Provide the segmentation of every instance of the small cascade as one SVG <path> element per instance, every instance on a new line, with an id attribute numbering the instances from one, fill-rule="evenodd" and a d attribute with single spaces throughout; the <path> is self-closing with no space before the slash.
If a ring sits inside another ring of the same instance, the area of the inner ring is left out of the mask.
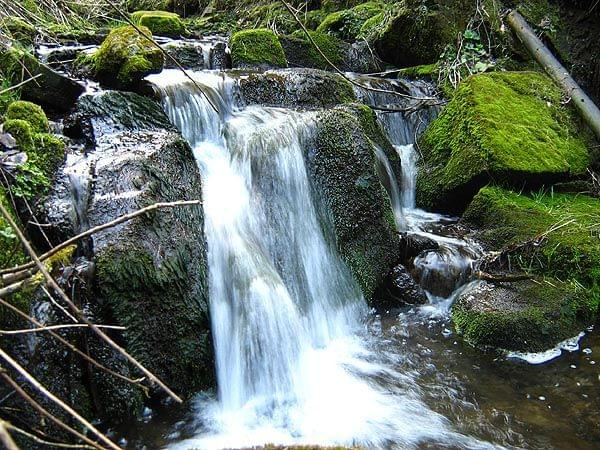
<path id="1" fill-rule="evenodd" d="M 389 160 L 382 149 L 375 145 L 375 152 L 379 177 L 387 192 L 391 202 L 392 210 L 394 214 L 395 223 L 398 230 L 405 230 L 407 226 L 403 211 L 403 203 L 402 196 L 391 165 Z"/>

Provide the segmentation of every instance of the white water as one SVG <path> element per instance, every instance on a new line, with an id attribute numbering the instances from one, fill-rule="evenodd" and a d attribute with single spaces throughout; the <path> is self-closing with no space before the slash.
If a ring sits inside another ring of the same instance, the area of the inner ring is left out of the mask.
<path id="1" fill-rule="evenodd" d="M 192 146 L 202 173 L 212 321 L 219 391 L 217 400 L 197 399 L 197 429 L 195 437 L 171 444 L 171 448 L 232 448 L 274 443 L 281 444 L 360 445 L 372 448 L 411 448 L 426 442 L 476 448 L 488 446 L 454 431 L 448 421 L 425 404 L 414 373 L 401 371 L 402 355 L 376 351 L 377 337 L 367 333 L 364 324 L 367 306 L 350 274 L 331 245 L 332 237 L 318 223 L 318 209 L 310 189 L 303 153 L 310 145 L 315 113 L 255 106 L 241 107 L 235 104 L 235 82 L 222 74 L 203 72 L 193 75 L 223 112 L 219 118 L 206 101 L 177 71 L 167 71 L 149 78 L 162 93 L 165 110 Z"/>

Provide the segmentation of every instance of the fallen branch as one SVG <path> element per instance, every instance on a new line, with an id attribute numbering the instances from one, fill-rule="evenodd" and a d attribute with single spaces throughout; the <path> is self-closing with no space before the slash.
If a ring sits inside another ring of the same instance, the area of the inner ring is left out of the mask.
<path id="1" fill-rule="evenodd" d="M 43 332 L 53 330 L 65 329 L 70 328 L 88 328 L 88 324 L 64 324 L 60 325 L 45 326 L 36 328 L 29 329 L 11 330 L 0 330 L 0 335 L 12 335 L 32 333 Z M 115 330 L 119 330 L 121 331 L 126 330 L 126 327 L 119 326 L 103 325 L 96 325 L 98 328 Z"/>
<path id="2" fill-rule="evenodd" d="M 573 99 L 573 104 L 599 139 L 600 137 L 600 111 L 594 103 L 579 86 L 566 70 L 536 35 L 518 11 L 514 10 L 507 15 L 507 22 L 518 36 L 533 57 L 544 69 L 549 76 L 562 88 L 566 95 Z"/>
<path id="3" fill-rule="evenodd" d="M 4 427 L 24 436 L 37 443 L 45 446 L 61 448 L 80 449 L 91 449 L 95 448 L 88 445 L 70 444 L 49 441 L 40 438 L 35 435 L 13 425 L 8 422 L 0 420 L 0 424 Z"/>
<path id="4" fill-rule="evenodd" d="M 80 321 L 85 323 L 103 340 L 111 347 L 127 359 L 130 363 L 136 367 L 150 380 L 156 384 L 171 397 L 179 403 L 183 403 L 182 399 L 178 396 L 163 382 L 127 352 L 100 329 L 94 325 L 72 301 L 54 279 L 48 271 L 44 264 L 39 258 L 33 248 L 2 203 L 0 201 L 0 211 L 23 245 L 25 249 L 35 263 L 46 280 L 46 284 L 56 292 L 60 297 L 69 307 Z M 158 204 L 147 207 L 149 208 L 156 209 Z"/>
<path id="5" fill-rule="evenodd" d="M 19 450 L 19 448 L 14 441 L 8 431 L 4 421 L 0 421 L 0 441 L 4 446 L 7 450 Z"/>
<path id="6" fill-rule="evenodd" d="M 42 261 L 54 255 L 60 251 L 76 243 L 80 240 L 96 233 L 112 227 L 141 215 L 158 209 L 201 204 L 201 200 L 185 200 L 187 201 L 163 202 L 157 203 L 125 215 L 104 224 L 96 226 L 71 238 L 38 257 Z M 37 266 L 34 260 L 30 262 L 22 265 L 7 269 L 0 270 L 0 275 L 9 273 L 18 272 L 32 268 Z"/>
<path id="7" fill-rule="evenodd" d="M 477 271 L 473 273 L 474 278 L 481 280 L 492 282 L 513 282 L 527 280 L 533 278 L 529 275 L 495 275 L 485 272 L 481 271 Z"/>
<path id="8" fill-rule="evenodd" d="M 19 386 L 9 375 L 4 372 L 0 372 L 0 375 L 15 391 L 21 397 L 43 416 L 47 418 L 56 424 L 61 428 L 70 433 L 76 437 L 89 444 L 94 448 L 102 450 L 102 447 L 92 440 L 71 427 L 49 412 L 45 409 Z"/>
<path id="9" fill-rule="evenodd" d="M 122 450 L 114 443 L 72 408 L 45 388 L 41 383 L 30 374 L 3 350 L 0 347 L 0 357 L 11 366 L 30 384 L 38 391 L 55 404 L 68 413 L 83 426 L 92 432 L 103 442 L 111 448 L 115 450 Z"/>
<path id="10" fill-rule="evenodd" d="M 19 83 L 10 87 L 0 91 L 0 95 L 2 95 L 20 87 L 41 76 L 42 76 L 42 74 L 38 74 Z"/>

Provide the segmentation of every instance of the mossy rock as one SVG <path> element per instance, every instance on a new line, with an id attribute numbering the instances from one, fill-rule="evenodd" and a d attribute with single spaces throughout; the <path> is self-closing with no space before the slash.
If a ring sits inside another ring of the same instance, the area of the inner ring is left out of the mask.
<path id="1" fill-rule="evenodd" d="M 421 79 L 436 79 L 439 72 L 439 65 L 435 63 L 431 64 L 410 67 L 402 69 L 398 72 L 398 78 Z"/>
<path id="2" fill-rule="evenodd" d="M 322 23 L 317 27 L 317 31 L 333 35 L 346 40 L 354 40 L 359 34 L 364 23 L 369 19 L 383 12 L 383 5 L 381 2 L 371 1 L 356 6 L 350 9 L 334 12 L 326 16 Z"/>
<path id="3" fill-rule="evenodd" d="M 447 15 L 435 9 L 412 5 L 408 2 L 400 2 L 391 13 L 386 14 L 378 26 L 374 23 L 370 23 L 368 28 L 361 30 L 361 35 L 368 36 L 378 56 L 384 61 L 401 68 L 434 63 L 442 53 L 446 45 L 454 41 L 458 33 L 464 30 L 466 24 L 453 22 Z"/>
<path id="4" fill-rule="evenodd" d="M 14 101 L 8 107 L 5 116 L 6 120 L 15 119 L 21 119 L 27 121 L 31 126 L 33 132 L 38 133 L 47 133 L 49 130 L 49 124 L 45 113 L 40 106 L 30 102 L 24 101 Z"/>
<path id="5" fill-rule="evenodd" d="M 155 35 L 172 37 L 176 38 L 186 34 L 185 26 L 179 15 L 174 13 L 162 11 L 137 11 L 131 14 L 132 21 L 137 25 L 145 26 Z"/>
<path id="6" fill-rule="evenodd" d="M 379 146 L 387 155 L 393 167 L 399 168 L 398 156 L 382 134 L 372 110 L 365 106 L 349 105 L 325 110 L 319 114 L 314 147 L 308 154 L 310 172 L 331 219 L 339 252 L 348 265 L 366 298 L 371 301 L 376 288 L 400 258 L 399 238 L 396 232 L 389 198 L 379 178 L 376 166 L 375 145 Z"/>
<path id="7" fill-rule="evenodd" d="M 579 125 L 573 111 L 562 103 L 561 91 L 543 74 L 532 72 L 499 72 L 473 76 L 462 82 L 451 100 L 445 107 L 439 117 L 431 123 L 419 142 L 422 154 L 417 182 L 417 202 L 420 206 L 454 212 L 462 210 L 480 188 L 491 180 L 519 187 L 526 183 L 537 186 L 585 173 L 589 162 L 586 134 Z"/>
<path id="8" fill-rule="evenodd" d="M 321 69 L 332 69 L 330 65 L 326 60 L 316 49 L 307 37 L 303 31 L 298 31 L 289 36 L 281 36 L 279 39 L 284 49 L 285 55 L 289 65 L 293 67 L 305 67 Z M 343 68 L 348 51 L 349 45 L 335 37 L 324 33 L 313 31 L 308 31 L 311 37 L 326 57 L 335 65 L 339 68 Z"/>
<path id="9" fill-rule="evenodd" d="M 42 172 L 48 179 L 52 179 L 64 159 L 66 146 L 63 140 L 58 136 L 46 133 L 38 133 L 33 136 L 33 145 L 35 156 L 35 162 Z"/>
<path id="10" fill-rule="evenodd" d="M 172 11 L 173 0 L 127 0 L 126 2 L 127 10 L 132 12 L 137 11 Z"/>
<path id="11" fill-rule="evenodd" d="M 564 340 L 575 336 L 596 319 L 599 297 L 594 297 L 579 284 L 572 282 L 563 282 L 553 279 L 536 281 L 522 281 L 514 283 L 493 285 L 485 282 L 459 296 L 452 308 L 452 319 L 456 330 L 470 344 L 476 347 L 486 349 L 499 349 L 526 352 L 536 352 L 546 350 Z"/>
<path id="12" fill-rule="evenodd" d="M 25 262 L 26 258 L 23 248 L 18 238 L 3 215 L 0 219 L 0 267 L 5 268 L 11 267 Z M 19 223 L 19 220 L 14 211 L 12 204 L 5 188 L 0 185 L 0 201 L 4 207 L 8 210 L 12 218 Z M 2 322 L 1 317 L 0 322 Z"/>
<path id="13" fill-rule="evenodd" d="M 287 67 L 287 62 L 283 48 L 276 34 L 272 31 L 268 29 L 250 29 L 248 30 L 243 30 L 233 34 L 230 40 L 231 55 L 233 67 L 261 67 L 265 68 L 278 67 Z"/>
<path id="14" fill-rule="evenodd" d="M 505 247 L 526 242 L 538 236 L 544 236 L 541 246 L 527 246 L 513 254 L 512 265 L 543 275 L 551 275 L 561 279 L 576 279 L 590 289 L 598 291 L 600 286 L 600 200 L 583 194 L 538 193 L 525 195 L 497 187 L 485 187 L 476 195 L 463 216 L 463 221 L 478 228 L 477 238 L 494 250 L 499 250 Z"/>
<path id="15" fill-rule="evenodd" d="M 164 57 L 161 51 L 148 40 L 139 34 L 133 26 L 122 26 L 112 30 L 97 51 L 91 56 L 96 77 L 107 84 L 119 87 L 130 87 L 149 74 L 161 72 L 164 64 Z M 146 34 L 153 35 L 147 27 L 141 26 L 140 30 Z"/>
<path id="16" fill-rule="evenodd" d="M 33 130 L 30 123 L 28 121 L 21 119 L 8 119 L 3 124 L 3 131 L 10 134 L 15 139 L 20 150 L 28 153 L 33 150 Z"/>
<path id="17" fill-rule="evenodd" d="M 37 31 L 35 27 L 18 17 L 8 16 L 3 19 L 0 23 L 0 30 L 4 30 L 16 41 L 26 46 L 32 46 L 37 35 Z"/>

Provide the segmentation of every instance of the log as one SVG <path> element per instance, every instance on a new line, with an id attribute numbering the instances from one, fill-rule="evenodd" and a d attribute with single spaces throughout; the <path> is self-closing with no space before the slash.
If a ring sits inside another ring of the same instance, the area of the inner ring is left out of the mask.
<path id="1" fill-rule="evenodd" d="M 546 72 L 561 88 L 573 101 L 574 105 L 582 117 L 592 130 L 599 140 L 600 138 L 600 111 L 594 103 L 579 86 L 566 70 L 536 35 L 519 12 L 512 10 L 507 17 L 507 22 L 519 38 L 536 61 L 543 67 Z"/>

